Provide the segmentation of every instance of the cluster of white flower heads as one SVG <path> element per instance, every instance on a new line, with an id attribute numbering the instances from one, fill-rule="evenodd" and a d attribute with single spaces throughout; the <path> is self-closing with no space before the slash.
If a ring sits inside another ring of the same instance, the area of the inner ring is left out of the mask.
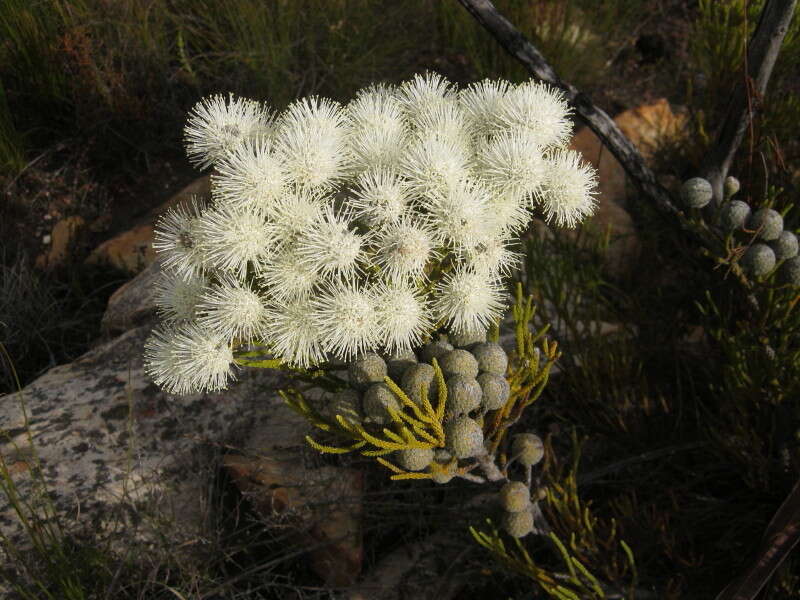
<path id="1" fill-rule="evenodd" d="M 297 100 L 278 116 L 255 101 L 219 96 L 204 99 L 192 111 L 184 131 L 188 157 L 200 168 L 213 167 L 211 200 L 180 207 L 165 214 L 156 227 L 154 248 L 161 256 L 164 273 L 156 294 L 163 322 L 146 344 L 145 367 L 155 382 L 171 393 L 223 390 L 233 377 L 234 349 L 247 346 L 265 347 L 288 365 L 310 369 L 331 357 L 349 360 L 367 351 L 404 352 L 418 346 L 435 328 L 443 325 L 453 332 L 485 330 L 501 316 L 506 304 L 503 281 L 521 262 L 513 245 L 536 209 L 559 226 L 574 226 L 594 211 L 595 172 L 566 147 L 571 131 L 568 106 L 561 92 L 542 84 L 483 80 L 460 91 L 443 77 L 427 72 L 397 86 L 377 85 L 361 90 L 347 106 L 318 96 Z"/>

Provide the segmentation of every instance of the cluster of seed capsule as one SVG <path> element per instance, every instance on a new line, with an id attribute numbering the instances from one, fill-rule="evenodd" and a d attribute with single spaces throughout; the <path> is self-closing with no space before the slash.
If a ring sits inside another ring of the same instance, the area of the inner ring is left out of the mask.
<path id="1" fill-rule="evenodd" d="M 390 408 L 398 411 L 402 408 L 397 397 L 385 382 L 386 375 L 396 382 L 411 401 L 420 404 L 422 389 L 426 390 L 428 398 L 435 404 L 439 394 L 438 383 L 432 363 L 435 358 L 442 372 L 447 390 L 447 399 L 444 423 L 446 448 L 419 448 L 397 451 L 394 456 L 399 465 L 409 471 L 429 470 L 435 483 L 447 483 L 456 473 L 458 460 L 479 456 L 485 453 L 482 418 L 486 413 L 503 407 L 509 399 L 510 388 L 505 376 L 509 357 L 500 345 L 486 340 L 486 332 L 475 332 L 441 334 L 416 350 L 386 355 L 367 353 L 347 364 L 350 387 L 336 393 L 323 411 L 332 419 L 337 414 L 366 426 L 385 426 L 391 422 Z"/>
<path id="2" fill-rule="evenodd" d="M 725 199 L 718 211 L 716 225 L 727 234 L 735 234 L 743 237 L 746 248 L 740 260 L 740 265 L 747 275 L 754 278 L 760 278 L 771 272 L 779 262 L 777 277 L 779 283 L 800 286 L 800 259 L 797 236 L 791 231 L 785 229 L 782 215 L 772 208 L 765 207 L 754 210 L 744 201 L 731 199 L 739 189 L 739 182 L 733 177 L 727 177 L 724 187 Z M 687 206 L 691 208 L 702 208 L 709 204 L 713 196 L 711 184 L 703 178 L 698 177 L 687 180 L 682 186 L 681 195 Z"/>
<path id="3" fill-rule="evenodd" d="M 506 532 L 515 538 L 523 537 L 534 530 L 534 503 L 531 499 L 531 492 L 529 484 L 513 480 L 508 482 L 500 489 L 500 502 L 503 512 L 502 525 Z M 515 460 L 525 468 L 530 469 L 541 461 L 544 455 L 544 446 L 541 439 L 537 435 L 530 433 L 522 433 L 514 436 L 511 449 L 511 461 Z"/>

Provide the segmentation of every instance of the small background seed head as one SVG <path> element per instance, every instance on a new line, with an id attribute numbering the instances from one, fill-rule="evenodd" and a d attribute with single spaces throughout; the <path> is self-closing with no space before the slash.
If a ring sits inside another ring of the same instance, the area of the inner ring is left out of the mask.
<path id="1" fill-rule="evenodd" d="M 517 481 L 509 481 L 500 489 L 500 501 L 501 505 L 505 511 L 513 513 L 519 512 L 525 510 L 529 510 L 531 506 L 530 493 L 529 489 L 524 483 Z"/>
<path id="2" fill-rule="evenodd" d="M 728 176 L 725 180 L 723 186 L 723 191 L 725 200 L 729 199 L 739 191 L 740 187 L 740 183 L 737 178 L 732 176 Z"/>
<path id="3" fill-rule="evenodd" d="M 364 390 L 372 383 L 384 382 L 384 378 L 387 374 L 387 364 L 381 357 L 374 353 L 367 353 L 353 361 L 349 367 L 349 377 L 351 385 L 357 389 Z"/>
<path id="4" fill-rule="evenodd" d="M 508 358 L 504 350 L 499 344 L 488 342 L 484 342 L 474 347 L 472 352 L 478 363 L 479 371 L 493 373 L 501 376 L 505 375 L 508 364 Z"/>
<path id="5" fill-rule="evenodd" d="M 751 214 L 751 208 L 747 203 L 739 200 L 733 200 L 723 205 L 719 214 L 719 220 L 720 226 L 724 231 L 729 232 L 740 230 L 744 227 Z"/>
<path id="6" fill-rule="evenodd" d="M 460 333 L 452 332 L 449 335 L 449 340 L 455 348 L 470 350 L 476 345 L 486 341 L 486 330 L 475 330 L 473 331 L 465 331 Z"/>
<path id="7" fill-rule="evenodd" d="M 750 246 L 743 255 L 740 262 L 743 269 L 750 277 L 761 277 L 767 273 L 775 266 L 776 260 L 775 254 L 771 248 L 765 244 L 761 243 L 757 243 Z"/>
<path id="8" fill-rule="evenodd" d="M 772 249 L 775 254 L 776 260 L 779 260 L 791 258 L 798 254 L 798 240 L 795 234 L 790 231 L 783 230 L 777 239 L 772 241 L 768 244 Z"/>
<path id="9" fill-rule="evenodd" d="M 444 375 L 447 376 L 459 374 L 469 378 L 476 378 L 479 372 L 478 363 L 474 356 L 469 351 L 462 349 L 454 349 L 444 354 L 437 359 Z"/>
<path id="10" fill-rule="evenodd" d="M 506 403 L 510 395 L 510 387 L 508 382 L 504 376 L 497 375 L 493 373 L 485 372 L 477 376 L 477 381 L 480 386 L 482 391 L 481 406 L 488 411 L 501 409 Z"/>
<path id="11" fill-rule="evenodd" d="M 507 512 L 503 514 L 502 528 L 512 537 L 519 538 L 524 537 L 533 531 L 534 524 L 532 511 L 527 510 L 515 513 Z"/>
<path id="12" fill-rule="evenodd" d="M 432 341 L 422 346 L 419 354 L 420 360 L 430 364 L 433 358 L 437 358 L 437 360 L 444 354 L 454 349 L 453 346 L 448 341 L 440 339 L 441 340 Z"/>
<path id="13" fill-rule="evenodd" d="M 747 224 L 747 228 L 751 230 L 758 231 L 757 237 L 765 241 L 777 240 L 783 230 L 783 218 L 778 212 L 770 208 L 762 208 L 755 211 L 748 220 Z"/>
<path id="14" fill-rule="evenodd" d="M 447 410 L 446 415 L 449 420 L 457 416 L 465 415 L 480 406 L 483 393 L 479 383 L 473 378 L 469 378 L 459 374 L 455 374 L 446 379 L 447 393 Z"/>
<path id="15" fill-rule="evenodd" d="M 418 362 L 416 354 L 410 350 L 393 353 L 386 357 L 387 371 L 389 376 L 396 382 L 400 380 L 404 372 L 410 367 Z"/>
<path id="16" fill-rule="evenodd" d="M 542 459 L 544 455 L 544 445 L 540 437 L 531 433 L 522 433 L 514 436 L 511 452 L 512 456 L 516 456 L 518 461 L 525 466 L 533 466 L 539 463 Z"/>
<path id="17" fill-rule="evenodd" d="M 349 420 L 357 423 L 361 421 L 361 417 L 359 408 L 361 401 L 360 395 L 356 390 L 350 389 L 345 389 L 336 393 L 326 407 L 324 412 L 331 420 L 335 420 L 336 415 L 340 415 Z"/>
<path id="18" fill-rule="evenodd" d="M 694 208 L 701 208 L 707 205 L 711 200 L 713 196 L 713 192 L 711 184 L 705 179 L 699 177 L 695 177 L 685 181 L 681 188 L 681 196 L 687 207 Z"/>
<path id="19" fill-rule="evenodd" d="M 796 256 L 786 260 L 781 266 L 778 271 L 779 281 L 784 284 L 788 284 L 796 287 L 800 287 L 800 256 Z"/>
<path id="20" fill-rule="evenodd" d="M 435 370 L 430 364 L 424 363 L 417 363 L 408 368 L 404 373 L 401 380 L 401 388 L 414 403 L 421 404 L 420 389 L 422 385 L 427 386 L 429 402 L 435 402 L 438 396 L 438 382 L 435 376 Z"/>
<path id="21" fill-rule="evenodd" d="M 454 419 L 446 424 L 446 446 L 456 458 L 467 458 L 479 455 L 484 451 L 483 443 L 484 439 L 482 430 L 479 424 L 474 420 L 466 416 L 462 416 Z"/>
<path id="22" fill-rule="evenodd" d="M 434 452 L 432 448 L 415 448 L 413 449 L 403 450 L 398 452 L 397 459 L 398 463 L 405 469 L 409 471 L 419 471 L 425 469 L 432 461 L 434 457 Z"/>
<path id="23" fill-rule="evenodd" d="M 395 410 L 400 410 L 400 405 L 398 400 L 389 387 L 384 383 L 373 383 L 365 391 L 362 401 L 364 417 L 365 422 L 384 424 L 391 422 L 391 417 L 388 411 L 388 406 Z"/>

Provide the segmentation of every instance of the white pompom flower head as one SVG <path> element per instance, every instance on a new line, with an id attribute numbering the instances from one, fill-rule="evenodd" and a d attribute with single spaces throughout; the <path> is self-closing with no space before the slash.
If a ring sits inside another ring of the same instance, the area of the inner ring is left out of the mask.
<path id="1" fill-rule="evenodd" d="M 207 287 L 197 302 L 197 322 L 204 327 L 220 335 L 231 344 L 237 339 L 241 344 L 260 339 L 265 333 L 267 326 L 267 310 L 262 297 L 247 284 L 228 276 L 222 276 L 218 283 Z"/>
<path id="2" fill-rule="evenodd" d="M 165 323 L 176 323 L 194 320 L 197 314 L 198 303 L 209 284 L 208 278 L 204 275 L 199 273 L 193 274 L 187 278 L 177 277 L 170 271 L 162 271 L 155 285 L 155 304 L 158 312 Z"/>
<path id="3" fill-rule="evenodd" d="M 503 130 L 519 130 L 527 132 L 541 148 L 558 147 L 566 147 L 572 131 L 572 124 L 569 118 L 571 110 L 562 91 L 547 84 L 529 81 L 515 86 L 505 94 L 498 106 L 497 119 Z"/>
<path id="4" fill-rule="evenodd" d="M 182 203 L 168 210 L 159 218 L 154 227 L 153 248 L 160 257 L 163 270 L 172 271 L 180 277 L 190 280 L 202 274 L 206 268 L 206 259 L 203 248 L 203 235 L 200 228 L 201 216 L 206 207 L 205 202 L 193 195 L 188 203 Z"/>
<path id="5" fill-rule="evenodd" d="M 318 323 L 317 312 L 310 298 L 301 298 L 284 301 L 275 300 L 270 303 L 267 313 L 268 329 L 269 333 L 268 344 L 275 355 L 288 364 L 294 366 L 302 368 L 310 368 L 324 361 L 326 356 L 322 343 L 322 331 Z"/>
<path id="6" fill-rule="evenodd" d="M 419 345 L 424 337 L 429 333 L 433 326 L 428 303 L 425 297 L 411 283 L 389 283 L 381 282 L 376 287 L 374 292 L 379 331 L 381 332 L 380 344 L 384 347 L 386 352 L 392 354 L 411 350 Z"/>
<path id="7" fill-rule="evenodd" d="M 437 248 L 437 237 L 432 227 L 423 219 L 407 215 L 396 222 L 388 225 L 377 234 L 373 241 L 374 256 L 373 261 L 381 270 L 383 276 L 388 281 L 397 283 L 412 280 L 416 280 L 424 276 L 426 266 L 433 260 L 440 258 L 441 254 Z"/>
<path id="8" fill-rule="evenodd" d="M 194 106 L 184 130 L 184 138 L 188 157 L 201 171 L 213 165 L 229 151 L 233 149 L 243 141 L 258 136 L 269 135 L 272 127 L 272 119 L 269 110 L 254 101 L 235 97 L 231 93 L 227 99 L 222 95 L 218 94 L 202 100 Z"/>
<path id="9" fill-rule="evenodd" d="M 484 331 L 501 316 L 505 305 L 505 295 L 502 287 L 495 277 L 488 273 L 472 270 L 460 264 L 451 272 L 446 274 L 437 284 L 434 296 L 434 309 L 438 320 L 445 321 L 452 332 L 459 333 L 469 331 Z"/>
<path id="10" fill-rule="evenodd" d="M 370 227 L 379 228 L 391 223 L 396 223 L 406 211 L 410 200 L 410 192 L 405 181 L 395 170 L 385 167 L 379 167 L 366 170 L 358 176 L 350 198 L 346 202 L 353 211 L 355 216 Z"/>
<path id="11" fill-rule="evenodd" d="M 360 283 L 350 281 L 326 286 L 313 302 L 317 323 L 322 337 L 324 350 L 346 361 L 375 348 L 381 337 L 375 296 L 373 290 Z"/>
<path id="12" fill-rule="evenodd" d="M 351 148 L 352 156 L 351 168 L 354 174 L 377 168 L 393 168 L 398 164 L 408 133 L 408 126 L 403 116 L 400 103 L 394 95 L 395 90 L 387 85 L 379 84 L 360 91 L 346 107 L 347 121 L 347 141 Z"/>
<path id="13" fill-rule="evenodd" d="M 596 207 L 596 188 L 597 182 L 595 168 L 583 161 L 581 153 L 571 150 L 555 149 L 545 156 L 545 171 L 544 184 L 537 195 L 537 200 L 545 214 L 547 221 L 555 221 L 557 226 L 574 227 L 593 213 Z"/>

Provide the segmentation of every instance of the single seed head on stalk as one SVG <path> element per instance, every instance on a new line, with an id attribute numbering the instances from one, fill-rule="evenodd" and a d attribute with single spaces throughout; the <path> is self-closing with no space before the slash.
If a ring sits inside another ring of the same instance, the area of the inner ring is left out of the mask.
<path id="1" fill-rule="evenodd" d="M 508 364 L 508 358 L 504 350 L 499 344 L 488 342 L 484 342 L 476 346 L 471 350 L 477 362 L 480 372 L 487 372 L 502 376 L 505 375 Z"/>
<path id="2" fill-rule="evenodd" d="M 750 246 L 745 252 L 741 259 L 741 265 L 744 271 L 751 277 L 759 278 L 767 274 L 775 266 L 776 260 L 775 253 L 768 245 L 761 243 L 757 243 Z"/>
<path id="3" fill-rule="evenodd" d="M 477 380 L 482 389 L 481 405 L 486 411 L 494 410 L 498 410 L 504 406 L 508 400 L 510 395 L 510 387 L 508 382 L 504 376 L 497 375 L 493 373 L 485 372 L 478 375 Z"/>
<path id="4" fill-rule="evenodd" d="M 531 506 L 530 491 L 524 483 L 517 481 L 508 481 L 501 489 L 499 494 L 501 505 L 506 512 L 515 513 L 526 510 L 529 510 Z"/>
<path id="5" fill-rule="evenodd" d="M 411 449 L 398 451 L 397 456 L 398 463 L 404 468 L 409 471 L 420 471 L 426 468 L 432 461 L 434 456 L 434 452 L 432 448 L 415 448 Z"/>
<path id="6" fill-rule="evenodd" d="M 774 252 L 777 260 L 781 260 L 791 258 L 798 254 L 798 240 L 796 235 L 790 231 L 783 230 L 777 239 L 772 241 L 768 244 Z"/>
<path id="7" fill-rule="evenodd" d="M 681 197 L 688 208 L 702 208 L 707 205 L 713 197 L 713 191 L 710 182 L 700 176 L 686 180 L 681 187 Z"/>
<path id="8" fill-rule="evenodd" d="M 747 228 L 757 232 L 757 237 L 764 241 L 769 241 L 776 240 L 780 235 L 783 230 L 783 218 L 778 212 L 770 208 L 761 208 L 753 213 L 750 217 L 747 223 Z"/>
<path id="9" fill-rule="evenodd" d="M 531 433 L 522 433 L 514 436 L 511 451 L 511 455 L 517 459 L 520 463 L 527 467 L 536 465 L 541 461 L 544 455 L 544 445 L 540 437 Z"/>
<path id="10" fill-rule="evenodd" d="M 751 208 L 747 203 L 739 200 L 731 200 L 723 205 L 720 210 L 719 217 L 720 226 L 724 231 L 729 232 L 743 229 L 751 214 Z"/>
<path id="11" fill-rule="evenodd" d="M 524 510 L 519 512 L 505 512 L 503 516 L 502 526 L 505 531 L 514 538 L 521 538 L 531 533 L 534 527 L 534 522 L 532 510 Z"/>

